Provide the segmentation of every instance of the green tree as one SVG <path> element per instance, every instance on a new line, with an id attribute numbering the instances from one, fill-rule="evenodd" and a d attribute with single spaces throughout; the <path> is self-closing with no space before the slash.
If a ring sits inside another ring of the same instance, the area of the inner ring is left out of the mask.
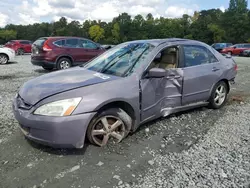
<path id="1" fill-rule="evenodd" d="M 118 43 L 120 42 L 120 27 L 118 23 L 115 23 L 112 30 L 113 43 L 117 44 Z"/>
<path id="2" fill-rule="evenodd" d="M 94 25 L 90 27 L 89 30 L 89 34 L 91 38 L 92 39 L 96 42 L 99 42 L 103 37 L 104 39 L 104 29 L 102 28 L 98 25 Z"/>
<path id="3" fill-rule="evenodd" d="M 215 43 L 222 42 L 225 36 L 225 31 L 221 29 L 218 25 L 214 24 L 210 24 L 209 23 L 208 28 L 213 34 L 213 43 Z"/>
<path id="4" fill-rule="evenodd" d="M 221 24 L 223 28 L 226 32 L 226 39 L 231 42 L 235 43 L 242 42 L 246 41 L 249 36 L 249 28 L 250 30 L 249 22 L 249 18 L 248 14 L 249 10 L 247 8 L 247 1 L 245 0 L 230 0 L 229 8 L 226 11 L 223 15 L 221 19 Z"/>
<path id="5" fill-rule="evenodd" d="M 16 31 L 12 30 L 0 30 L 0 39 L 2 39 L 2 41 L 7 42 L 9 40 L 16 39 L 17 33 Z"/>

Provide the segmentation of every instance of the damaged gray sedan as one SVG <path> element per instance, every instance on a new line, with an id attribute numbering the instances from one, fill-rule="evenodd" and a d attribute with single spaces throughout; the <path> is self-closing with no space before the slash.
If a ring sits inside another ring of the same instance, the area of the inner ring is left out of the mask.
<path id="1" fill-rule="evenodd" d="M 36 142 L 54 147 L 67 148 L 83 148 L 86 138 L 92 143 L 99 146 L 104 146 L 110 142 L 120 142 L 131 132 L 135 131 L 142 124 L 160 117 L 164 117 L 176 112 L 202 106 L 208 106 L 215 109 L 221 108 L 225 104 L 230 88 L 237 74 L 237 66 L 233 59 L 229 56 L 224 57 L 211 47 L 201 42 L 176 38 L 170 39 L 146 40 L 127 42 L 113 48 L 82 66 L 47 74 L 29 81 L 23 85 L 14 100 L 13 105 L 14 114 L 25 137 Z"/>

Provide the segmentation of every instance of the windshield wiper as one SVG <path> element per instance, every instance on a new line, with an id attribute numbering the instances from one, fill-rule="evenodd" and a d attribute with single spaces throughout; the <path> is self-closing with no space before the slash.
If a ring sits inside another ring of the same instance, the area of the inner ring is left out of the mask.
<path id="1" fill-rule="evenodd" d="M 146 50 L 143 50 L 141 54 L 140 54 L 136 60 L 136 62 L 135 60 L 131 67 L 128 68 L 128 70 L 126 70 L 124 74 L 122 76 L 124 77 L 128 75 L 133 69 L 135 65 L 136 65 L 138 61 L 144 53 L 148 50 L 150 46 L 148 46 L 144 49 Z"/>
<path id="2" fill-rule="evenodd" d="M 130 49 L 127 49 L 129 50 L 119 56 L 116 57 L 107 64 L 107 65 L 102 68 L 100 72 L 103 73 L 112 67 L 117 63 L 117 61 L 119 61 L 120 58 L 126 55 L 127 54 L 131 54 L 135 48 L 139 46 L 138 44 L 136 45 Z M 113 61 L 115 62 L 112 63 L 110 66 L 110 62 L 112 62 Z M 116 59 L 119 59 L 116 61 L 114 61 Z"/>

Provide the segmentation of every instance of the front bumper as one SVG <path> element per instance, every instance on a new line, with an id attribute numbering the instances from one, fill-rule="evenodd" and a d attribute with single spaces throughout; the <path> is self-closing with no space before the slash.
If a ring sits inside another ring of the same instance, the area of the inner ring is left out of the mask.
<path id="1" fill-rule="evenodd" d="M 29 139 L 44 145 L 50 146 L 56 148 L 81 148 L 84 146 L 86 131 L 89 124 L 92 118 L 94 117 L 95 113 L 88 113 L 79 115 L 75 115 L 64 117 L 53 117 L 33 115 L 30 110 L 25 110 L 17 108 L 16 102 L 14 100 L 13 107 L 14 115 L 20 125 L 20 128 L 26 137 Z"/>

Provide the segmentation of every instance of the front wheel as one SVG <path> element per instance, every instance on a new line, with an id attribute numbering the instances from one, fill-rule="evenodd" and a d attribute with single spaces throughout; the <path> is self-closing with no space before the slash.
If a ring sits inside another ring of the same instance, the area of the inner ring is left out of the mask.
<path id="1" fill-rule="evenodd" d="M 106 145 L 110 142 L 113 141 L 114 143 L 118 143 L 122 141 L 128 134 L 131 129 L 132 124 L 132 120 L 131 118 L 126 112 L 119 108 L 112 108 L 103 111 L 92 120 L 88 127 L 87 132 L 87 137 L 89 141 L 93 144 L 101 147 Z"/>
<path id="2" fill-rule="evenodd" d="M 0 64 L 7 64 L 8 63 L 8 59 L 7 55 L 3 54 L 0 54 Z"/>
<path id="3" fill-rule="evenodd" d="M 230 50 L 227 54 L 232 56 L 232 52 Z"/>
<path id="4" fill-rule="evenodd" d="M 212 91 L 211 98 L 210 96 L 209 103 L 209 107 L 214 109 L 218 109 L 224 106 L 226 102 L 228 94 L 228 91 L 229 89 L 227 85 L 224 81 L 220 81 L 222 82 L 218 82 L 214 87 Z"/>

